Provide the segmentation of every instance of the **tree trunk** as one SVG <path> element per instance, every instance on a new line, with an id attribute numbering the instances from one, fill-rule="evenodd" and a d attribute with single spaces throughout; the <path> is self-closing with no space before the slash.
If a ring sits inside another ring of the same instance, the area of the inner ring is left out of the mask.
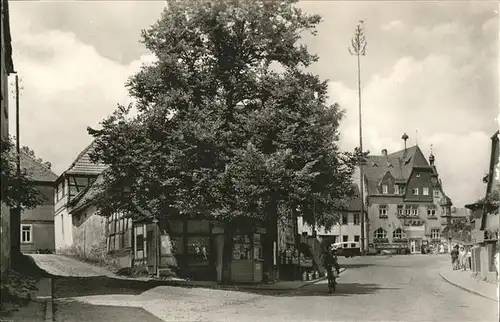
<path id="1" fill-rule="evenodd" d="M 278 267 L 279 263 L 278 255 L 279 253 L 277 221 L 277 210 L 275 206 L 270 212 L 270 216 L 266 222 L 266 233 L 264 253 L 264 270 L 267 276 L 267 282 L 271 282 L 276 281 L 279 279 Z"/>
<path id="2" fill-rule="evenodd" d="M 231 264 L 232 260 L 233 242 L 233 224 L 230 222 L 224 222 L 224 240 L 223 255 L 222 278 L 222 284 L 231 284 Z"/>
<path id="3" fill-rule="evenodd" d="M 20 243 L 21 238 L 20 234 L 21 228 L 21 223 L 20 216 L 21 218 L 20 209 L 18 208 L 11 208 L 10 213 L 10 229 L 11 237 L 10 235 L 11 241 L 11 258 L 16 258 L 13 256 L 19 255 L 21 254 Z"/>

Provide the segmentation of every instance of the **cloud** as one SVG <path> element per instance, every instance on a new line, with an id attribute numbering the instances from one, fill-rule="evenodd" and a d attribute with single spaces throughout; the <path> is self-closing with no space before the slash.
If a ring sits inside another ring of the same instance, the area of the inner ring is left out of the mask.
<path id="1" fill-rule="evenodd" d="M 59 174 L 67 168 L 76 156 L 92 140 L 85 130 L 87 126 L 95 126 L 115 109 L 117 103 L 128 104 L 131 100 L 124 85 L 127 78 L 139 70 L 141 64 L 152 61 L 151 55 L 145 55 L 129 64 L 124 64 L 102 57 L 93 46 L 84 43 L 77 38 L 75 34 L 58 30 L 44 30 L 34 33 L 27 24 L 20 24 L 13 27 L 13 57 L 17 71 L 21 79 L 22 89 L 20 99 L 20 133 L 21 144 L 30 146 L 41 157 L 52 162 L 54 171 Z M 10 117 L 11 134 L 15 125 L 15 118 Z"/>
<path id="2" fill-rule="evenodd" d="M 398 31 L 396 32 L 403 31 L 405 28 L 405 26 L 403 22 L 399 20 L 394 20 L 389 23 L 383 26 L 382 29 L 382 30 L 387 31 Z"/>
<path id="3" fill-rule="evenodd" d="M 418 144 L 427 156 L 430 151 L 430 144 L 434 145 L 437 166 L 447 192 L 457 206 L 473 201 L 485 193 L 481 179 L 488 166 L 489 148 L 489 138 L 492 134 L 484 130 L 486 122 L 491 123 L 498 111 L 490 113 L 473 113 L 483 93 L 474 80 L 475 64 L 456 66 L 447 55 L 430 55 L 421 61 L 408 57 L 400 58 L 387 76 L 374 75 L 365 84 L 362 91 L 363 143 L 365 150 L 370 150 L 372 154 L 379 154 L 383 148 L 393 152 L 403 148 L 402 133 L 408 133 L 410 146 L 416 143 L 418 130 Z M 331 82 L 329 87 L 331 100 L 338 102 L 347 112 L 346 117 L 341 124 L 341 147 L 350 150 L 359 145 L 359 136 L 357 90 L 346 87 L 342 82 Z"/>

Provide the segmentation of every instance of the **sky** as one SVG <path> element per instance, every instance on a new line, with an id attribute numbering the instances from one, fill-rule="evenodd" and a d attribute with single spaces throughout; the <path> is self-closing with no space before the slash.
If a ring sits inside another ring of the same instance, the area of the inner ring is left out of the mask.
<path id="1" fill-rule="evenodd" d="M 499 63 L 499 5 L 493 1 L 456 2 L 350 1 L 301 1 L 299 6 L 309 13 L 319 13 L 323 18 L 316 37 L 306 36 L 303 40 L 311 52 L 318 54 L 320 59 L 310 70 L 329 82 L 330 101 L 339 103 L 346 113 L 340 127 L 342 148 L 351 151 L 359 144 L 356 59 L 347 50 L 358 20 L 363 20 L 368 44 L 366 55 L 361 60 L 361 75 L 364 149 L 376 155 L 384 148 L 390 153 L 405 148 L 401 135 L 407 132 L 409 146 L 418 144 L 427 157 L 432 145 L 437 167 L 446 193 L 458 208 L 485 195 L 485 186 L 481 181 L 488 169 L 491 136 L 499 128 Z M 142 64 L 150 62 L 153 58 L 139 41 L 141 29 L 146 29 L 158 19 L 164 7 L 164 1 L 11 1 L 10 14 L 14 66 L 20 78 L 20 144 L 30 146 L 40 158 L 51 162 L 56 174 L 60 175 L 92 140 L 86 130 L 87 126 L 95 127 L 120 104 L 131 102 L 124 84 L 128 77 L 139 71 Z M 10 134 L 15 133 L 15 117 L 10 117 Z M 10 115 L 15 115 L 12 104 Z"/>

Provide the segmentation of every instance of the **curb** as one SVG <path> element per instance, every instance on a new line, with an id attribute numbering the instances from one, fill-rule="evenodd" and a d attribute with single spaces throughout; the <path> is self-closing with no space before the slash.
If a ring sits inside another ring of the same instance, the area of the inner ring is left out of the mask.
<path id="1" fill-rule="evenodd" d="M 440 271 L 439 274 L 443 280 L 444 280 L 448 283 L 468 292 L 479 296 L 493 301 L 498 303 L 498 299 L 495 299 L 489 296 L 483 294 L 479 292 L 472 290 L 453 282 L 449 279 L 444 276 Z"/>
<path id="2" fill-rule="evenodd" d="M 52 278 L 45 278 L 42 280 L 45 280 L 48 284 L 48 289 L 40 295 L 35 297 L 37 298 L 37 299 L 41 301 L 45 304 L 45 308 L 44 321 L 53 321 L 53 282 Z"/>

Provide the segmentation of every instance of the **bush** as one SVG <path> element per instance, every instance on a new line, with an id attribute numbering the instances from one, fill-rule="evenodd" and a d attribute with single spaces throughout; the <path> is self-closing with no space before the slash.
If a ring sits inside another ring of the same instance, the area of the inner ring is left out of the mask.
<path id="1" fill-rule="evenodd" d="M 150 275 L 146 267 L 142 266 L 137 266 L 139 267 L 127 267 L 118 269 L 115 273 L 117 275 L 129 277 L 146 277 Z"/>
<path id="2" fill-rule="evenodd" d="M 53 251 L 52 251 L 48 249 L 39 249 L 35 252 L 38 254 L 53 254 Z"/>
<path id="3" fill-rule="evenodd" d="M 35 278 L 27 276 L 13 270 L 8 270 L 1 275 L 0 282 L 1 310 L 3 312 L 5 308 L 5 304 L 26 305 L 30 301 L 34 294 L 37 290 L 37 281 Z"/>

